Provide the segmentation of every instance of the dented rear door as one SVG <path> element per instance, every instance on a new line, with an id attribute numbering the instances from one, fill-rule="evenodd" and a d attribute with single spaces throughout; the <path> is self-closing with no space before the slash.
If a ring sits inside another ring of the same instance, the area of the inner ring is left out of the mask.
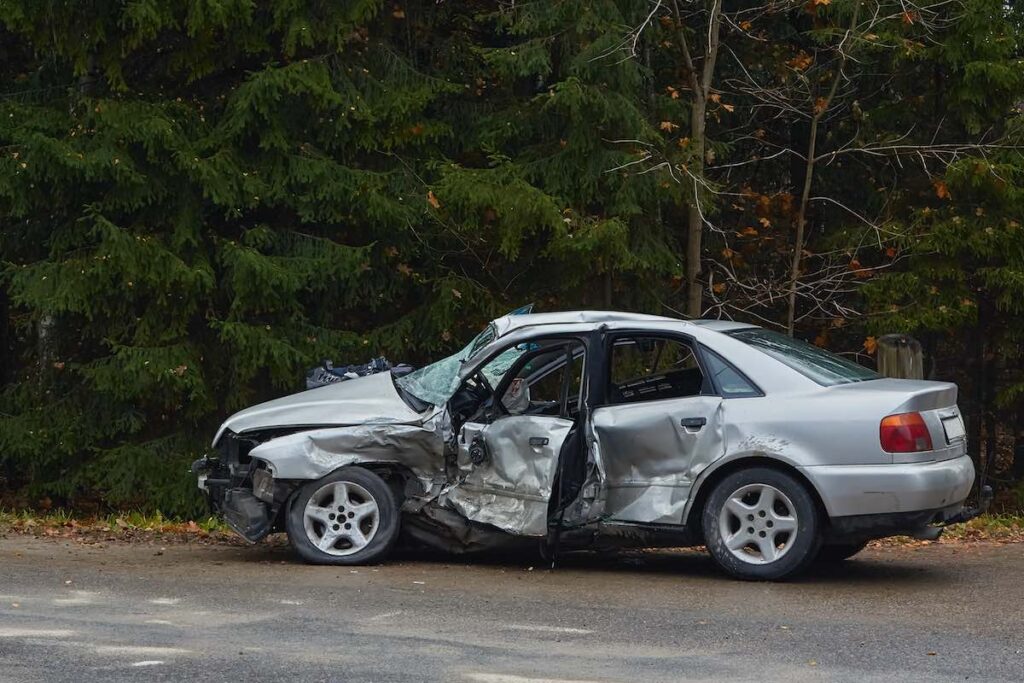
<path id="1" fill-rule="evenodd" d="M 604 468 L 605 516 L 613 520 L 650 523 L 679 524 L 694 481 L 708 464 L 723 455 L 725 448 L 721 398 L 716 396 L 694 396 L 674 399 L 600 407 L 593 412 L 593 430 L 599 445 Z"/>

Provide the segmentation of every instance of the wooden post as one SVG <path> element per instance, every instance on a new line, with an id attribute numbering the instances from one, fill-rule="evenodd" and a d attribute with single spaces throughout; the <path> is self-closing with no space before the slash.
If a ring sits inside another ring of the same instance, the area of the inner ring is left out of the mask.
<path id="1" fill-rule="evenodd" d="M 905 379 L 923 379 L 923 355 L 921 343 L 911 336 L 902 334 L 888 334 L 878 338 L 877 355 L 877 362 L 878 372 L 886 377 Z"/>

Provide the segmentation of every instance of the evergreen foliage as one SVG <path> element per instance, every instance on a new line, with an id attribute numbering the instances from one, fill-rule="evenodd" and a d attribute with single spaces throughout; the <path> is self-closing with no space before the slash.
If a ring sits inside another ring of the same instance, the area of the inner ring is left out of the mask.
<path id="1" fill-rule="evenodd" d="M 692 107 L 678 39 L 704 30 L 630 0 L 568 0 L 533 3 L 321 0 L 0 0 L 0 492 L 21 501 L 139 507 L 180 515 L 196 513 L 199 500 L 186 469 L 226 413 L 299 387 L 303 370 L 324 358 L 356 363 L 377 355 L 418 364 L 463 344 L 489 318 L 532 300 L 541 310 L 604 307 L 672 314 L 685 308 L 684 260 L 688 208 L 704 202 L 707 312 L 763 322 L 786 317 L 778 292 L 755 296 L 765 282 L 783 281 L 793 252 L 794 201 L 804 177 L 798 161 L 773 149 L 806 144 L 807 124 L 795 115 L 770 109 L 737 84 L 752 76 L 766 88 L 820 88 L 836 75 L 836 62 L 823 59 L 861 0 L 799 2 L 728 25 L 710 102 L 702 178 L 686 175 L 696 160 L 687 133 Z M 831 268 L 846 272 L 833 307 L 804 307 L 798 332 L 841 350 L 860 350 L 865 335 L 894 330 L 925 334 L 946 358 L 976 358 L 965 337 L 980 327 L 994 331 L 989 355 L 1018 374 L 978 403 L 1012 412 L 1024 404 L 1020 312 L 1024 283 L 1021 124 L 1020 16 L 996 0 L 963 0 L 938 31 L 925 31 L 895 3 L 877 0 L 867 8 L 892 13 L 876 34 L 858 35 L 857 60 L 817 137 L 822 151 L 894 141 L 915 144 L 1003 139 L 998 154 L 963 153 L 946 169 L 850 153 L 816 170 L 815 194 L 836 200 L 811 205 L 805 273 Z M 881 240 L 842 205 L 886 218 Z M 697 22 L 706 7 L 690 2 Z"/>

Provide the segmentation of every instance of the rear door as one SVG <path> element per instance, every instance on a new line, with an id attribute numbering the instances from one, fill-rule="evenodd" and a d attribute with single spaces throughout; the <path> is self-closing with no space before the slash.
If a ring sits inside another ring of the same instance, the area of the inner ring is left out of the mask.
<path id="1" fill-rule="evenodd" d="M 685 337 L 666 334 L 621 333 L 610 337 L 606 343 L 604 380 L 607 384 L 605 401 L 592 412 L 593 431 L 604 472 L 603 491 L 605 517 L 615 521 L 670 524 L 679 524 L 694 481 L 707 464 L 725 454 L 721 398 L 715 394 L 712 383 L 697 354 L 696 347 Z"/>
<path id="2" fill-rule="evenodd" d="M 580 396 L 584 378 L 584 345 L 576 339 L 555 339 L 523 343 L 501 352 L 470 380 L 486 384 L 492 395 L 471 418 L 462 424 L 457 437 L 459 479 L 446 495 L 448 503 L 468 519 L 492 525 L 517 535 L 542 536 L 547 535 L 549 504 L 556 479 L 560 454 L 579 417 Z"/>

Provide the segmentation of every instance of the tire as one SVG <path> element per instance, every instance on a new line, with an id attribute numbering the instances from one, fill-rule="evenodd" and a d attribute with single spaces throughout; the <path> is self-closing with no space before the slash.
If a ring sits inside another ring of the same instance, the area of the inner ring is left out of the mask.
<path id="1" fill-rule="evenodd" d="M 393 547 L 399 535 L 400 515 L 395 496 L 388 484 L 374 472 L 360 467 L 351 466 L 340 469 L 318 480 L 307 483 L 295 494 L 286 518 L 286 530 L 290 543 L 302 559 L 313 564 L 346 565 L 370 564 L 383 560 Z"/>
<path id="2" fill-rule="evenodd" d="M 820 548 L 817 561 L 821 563 L 828 564 L 838 563 L 850 558 L 860 552 L 867 546 L 868 542 L 864 542 L 851 544 L 834 544 L 824 545 Z"/>
<path id="3" fill-rule="evenodd" d="M 819 511 L 812 495 L 802 483 L 790 475 L 778 470 L 762 467 L 753 467 L 732 473 L 719 482 L 710 493 L 702 514 L 702 524 L 708 551 L 719 566 L 731 576 L 746 580 L 779 580 L 792 577 L 807 567 L 817 555 L 821 543 Z"/>

